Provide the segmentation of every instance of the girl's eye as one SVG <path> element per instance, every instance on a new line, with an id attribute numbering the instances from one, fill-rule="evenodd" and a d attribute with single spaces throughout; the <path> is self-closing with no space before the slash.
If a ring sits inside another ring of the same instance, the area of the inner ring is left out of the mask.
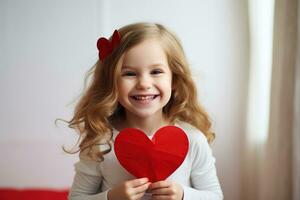
<path id="1" fill-rule="evenodd" d="M 124 76 L 135 76 L 136 74 L 137 73 L 133 72 L 127 71 L 129 72 L 125 72 L 121 75 Z"/>
<path id="2" fill-rule="evenodd" d="M 151 71 L 151 74 L 157 75 L 163 73 L 163 71 L 159 69 L 154 69 L 156 70 Z"/>

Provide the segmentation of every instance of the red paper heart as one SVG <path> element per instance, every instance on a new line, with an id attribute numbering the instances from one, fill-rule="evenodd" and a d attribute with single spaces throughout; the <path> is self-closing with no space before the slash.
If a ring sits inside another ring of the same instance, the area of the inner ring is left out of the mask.
<path id="1" fill-rule="evenodd" d="M 114 150 L 117 158 L 122 166 L 131 174 L 138 178 L 147 177 L 152 182 L 164 180 L 169 176 L 181 165 L 185 158 L 188 151 L 189 144 L 187 136 L 183 130 L 175 126 L 166 126 L 159 129 L 154 135 L 151 140 L 140 130 L 132 128 L 127 128 L 121 131 L 116 137 L 114 145 Z"/>

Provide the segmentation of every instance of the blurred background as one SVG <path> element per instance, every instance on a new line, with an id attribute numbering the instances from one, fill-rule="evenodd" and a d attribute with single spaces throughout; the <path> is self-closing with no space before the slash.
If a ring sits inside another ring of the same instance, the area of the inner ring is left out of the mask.
<path id="1" fill-rule="evenodd" d="M 26 0 L 0 0 L 0 155 L 1 159 L 0 176 L 0 188 L 50 188 L 54 189 L 69 188 L 72 182 L 74 171 L 73 165 L 78 159 L 78 155 L 68 155 L 61 150 L 62 144 L 71 147 L 77 142 L 78 135 L 63 123 L 54 124 L 55 118 L 71 119 L 77 99 L 82 92 L 85 74 L 96 61 L 98 57 L 96 42 L 99 37 L 109 37 L 115 29 L 130 23 L 146 21 L 161 23 L 174 31 L 181 40 L 193 73 L 199 92 L 199 99 L 210 114 L 216 134 L 216 139 L 212 146 L 216 161 L 218 173 L 225 199 L 236 200 L 244 199 L 255 200 L 300 200 L 300 174 L 300 106 L 299 5 L 297 0 L 286 1 L 282 0 L 227 0 L 219 1 L 189 0 L 185 1 L 175 0 L 126 0 L 91 0 L 87 1 L 73 0 Z"/>

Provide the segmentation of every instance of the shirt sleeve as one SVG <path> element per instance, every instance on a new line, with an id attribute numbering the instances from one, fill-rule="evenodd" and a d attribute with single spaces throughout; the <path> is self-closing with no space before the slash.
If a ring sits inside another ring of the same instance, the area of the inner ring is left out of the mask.
<path id="1" fill-rule="evenodd" d="M 184 200 L 195 200 L 193 199 L 202 200 L 223 200 L 223 194 L 219 182 L 216 171 L 215 162 L 215 158 L 213 157 L 211 149 L 209 145 L 205 136 L 201 133 L 197 133 L 197 135 L 192 139 L 194 140 L 192 146 L 190 146 L 192 162 L 191 177 L 191 183 L 192 187 L 183 186 L 184 192 Z"/>
<path id="2" fill-rule="evenodd" d="M 68 199 L 71 200 L 107 200 L 107 194 L 108 190 L 104 191 L 100 190 L 103 178 L 102 177 L 101 172 L 99 169 L 99 162 L 88 160 L 79 159 L 81 160 L 75 164 L 75 175 L 72 186 L 69 193 Z"/>

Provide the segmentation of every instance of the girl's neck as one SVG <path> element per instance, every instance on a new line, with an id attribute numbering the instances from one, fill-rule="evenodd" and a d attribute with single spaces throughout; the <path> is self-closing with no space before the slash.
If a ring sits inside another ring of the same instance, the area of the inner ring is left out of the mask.
<path id="1" fill-rule="evenodd" d="M 149 135 L 149 136 L 154 134 L 157 130 L 163 126 L 170 125 L 170 121 L 166 119 L 165 118 L 163 115 L 150 117 L 141 118 L 132 116 L 129 114 L 127 114 L 125 120 L 119 121 L 119 122 L 115 127 L 119 130 L 126 128 L 136 128 L 143 131 L 145 134 Z"/>

